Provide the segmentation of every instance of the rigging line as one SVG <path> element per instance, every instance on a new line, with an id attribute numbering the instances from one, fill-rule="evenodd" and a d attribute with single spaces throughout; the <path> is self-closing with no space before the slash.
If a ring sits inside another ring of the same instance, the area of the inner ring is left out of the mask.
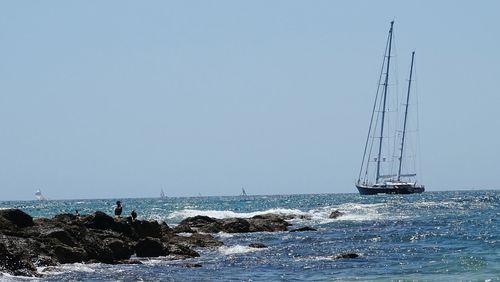
<path id="1" fill-rule="evenodd" d="M 371 142 L 370 143 L 370 147 L 368 153 L 368 157 L 371 158 L 372 154 L 373 148 L 375 145 L 376 140 L 380 138 L 376 135 L 377 130 L 378 120 L 380 119 L 380 115 L 381 111 L 380 110 L 376 110 L 377 113 L 375 119 L 375 125 L 371 133 L 372 133 L 370 137 Z M 377 104 L 376 109 L 381 109 L 383 100 L 378 98 L 375 100 L 376 106 Z M 371 163 L 369 158 L 366 164 L 365 176 L 365 180 L 366 179 L 368 175 L 369 167 L 370 163 Z M 377 162 L 377 158 L 375 158 L 375 162 Z M 382 64 L 383 68 L 386 65 Z M 385 63 L 385 55 L 384 57 L 384 61 Z"/>
<path id="2" fill-rule="evenodd" d="M 411 64 L 409 77 L 407 94 L 406 101 L 405 111 L 403 128 L 401 144 L 401 148 L 399 160 L 398 179 L 399 182 L 401 175 L 401 171 L 402 161 L 404 149 L 405 136 L 406 126 L 408 114 L 409 101 L 410 95 L 411 83 L 412 79 L 413 67 L 415 51 L 413 51 L 412 54 Z"/>
<path id="3" fill-rule="evenodd" d="M 384 67 L 385 65 L 385 55 L 386 55 L 389 43 L 389 39 L 388 41 L 387 39 L 383 57 L 383 61 L 380 72 L 379 78 L 377 83 L 377 87 L 375 100 L 373 106 L 370 122 L 366 140 L 365 145 L 361 166 L 358 177 L 358 183 L 361 178 L 361 176 L 363 169 L 365 161 L 368 144 L 370 139 L 370 135 L 373 123 L 373 120 L 375 112 L 377 102 L 380 91 L 380 87 L 381 85 L 380 83 L 382 79 Z M 365 177 L 366 177 L 368 169 L 368 162 L 366 162 L 367 169 L 365 171 Z M 370 153 L 371 151 L 372 145 L 371 147 L 370 145 Z"/>
<path id="4" fill-rule="evenodd" d="M 371 158 L 373 150 L 373 148 L 378 137 L 376 133 L 378 129 L 377 127 L 379 123 L 378 122 L 379 118 L 380 120 L 380 115 L 381 111 L 379 110 L 382 106 L 383 99 L 379 99 L 380 89 L 375 100 L 375 106 L 376 116 L 371 121 L 371 122 L 375 121 L 374 126 L 371 131 L 370 134 L 370 141 L 371 139 L 370 146 L 368 152 L 368 158 Z M 367 178 L 370 167 L 370 159 L 368 159 L 367 163 L 366 161 L 365 179 Z M 382 65 L 384 69 L 385 66 L 385 53 L 384 56 L 384 61 Z M 375 163 L 377 159 L 378 158 L 375 158 Z M 381 74 L 382 78 L 383 74 Z"/>
<path id="5" fill-rule="evenodd" d="M 399 138 L 398 132 L 396 131 L 399 126 L 400 118 L 400 106 L 399 75 L 399 65 L 398 61 L 399 57 L 398 52 L 398 46 L 397 33 L 394 29 L 393 33 L 392 54 L 391 58 L 393 62 L 391 67 L 394 70 L 390 73 L 393 80 L 393 84 L 389 81 L 388 87 L 391 86 L 388 93 L 394 93 L 393 95 L 389 94 L 389 101 L 387 113 L 392 113 L 387 115 L 387 120 L 386 124 L 388 129 L 387 132 L 391 132 L 388 135 L 392 137 L 392 140 L 387 140 L 386 145 L 388 149 L 387 151 L 393 156 L 397 155 L 398 148 L 397 145 Z M 393 175 L 395 171 L 396 161 L 396 157 L 392 157 L 389 170 Z"/>
<path id="6" fill-rule="evenodd" d="M 419 178 L 422 183 L 424 183 L 424 179 L 423 174 L 421 162 L 422 162 L 421 153 L 420 135 L 419 124 L 419 98 L 418 83 L 416 83 L 418 80 L 418 70 L 417 65 L 416 63 L 414 67 L 415 69 L 415 84 L 414 82 L 415 88 L 415 93 L 414 97 L 415 97 L 416 119 L 416 148 L 415 153 L 416 151 L 415 162 L 415 169 L 417 169 L 418 167 Z"/>
<path id="7" fill-rule="evenodd" d="M 387 96 L 387 91 L 389 75 L 390 67 L 391 52 L 392 42 L 392 37 L 393 27 L 394 21 L 391 22 L 391 27 L 389 31 L 389 44 L 387 60 L 386 71 L 384 87 L 383 104 L 382 118 L 381 122 L 380 137 L 378 155 L 377 162 L 376 177 L 376 181 L 377 183 L 380 177 L 380 161 L 383 138 L 384 128 L 384 124 L 385 112 Z"/>

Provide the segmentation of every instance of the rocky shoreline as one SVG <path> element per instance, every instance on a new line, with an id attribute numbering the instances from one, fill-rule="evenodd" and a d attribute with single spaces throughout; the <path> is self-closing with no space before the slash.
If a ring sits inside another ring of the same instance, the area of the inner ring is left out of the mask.
<path id="1" fill-rule="evenodd" d="M 12 275 L 33 276 L 41 276 L 37 271 L 37 267 L 45 267 L 68 263 L 105 263 L 109 264 L 142 263 L 138 260 L 131 260 L 132 255 L 139 257 L 149 257 L 168 256 L 172 259 L 185 259 L 199 256 L 195 248 L 217 247 L 224 244 L 208 233 L 224 232 L 228 233 L 288 231 L 290 224 L 286 221 L 300 216 L 272 214 L 257 215 L 251 218 L 239 218 L 217 219 L 205 216 L 196 216 L 185 219 L 174 228 L 169 227 L 166 223 L 160 223 L 156 221 L 138 220 L 134 221 L 130 218 L 114 218 L 101 211 L 88 215 L 59 214 L 51 219 L 43 218 L 34 218 L 19 209 L 0 210 L 0 272 L 5 272 Z M 291 231 L 315 231 L 315 229 L 308 227 Z M 178 233 L 190 233 L 190 236 L 182 236 Z M 257 243 L 259 248 L 265 246 Z"/>

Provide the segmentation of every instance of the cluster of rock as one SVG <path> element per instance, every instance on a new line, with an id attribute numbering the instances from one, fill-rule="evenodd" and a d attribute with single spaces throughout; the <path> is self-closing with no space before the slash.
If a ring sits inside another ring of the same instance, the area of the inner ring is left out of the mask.
<path id="1" fill-rule="evenodd" d="M 293 217 L 276 214 L 265 214 L 263 215 L 258 215 L 251 218 L 236 218 L 218 219 L 205 216 L 197 216 L 188 218 L 180 222 L 180 224 L 174 228 L 174 232 L 182 232 L 191 233 L 195 232 L 212 233 L 217 233 L 221 232 L 230 233 L 265 232 L 287 231 L 291 224 L 285 221 Z"/>
<path id="2" fill-rule="evenodd" d="M 199 256 L 193 247 L 202 247 L 219 246 L 223 244 L 210 235 L 196 233 L 189 237 L 179 236 L 166 224 L 153 221 L 122 219 L 116 219 L 102 212 L 98 211 L 91 215 L 77 216 L 70 214 L 60 214 L 51 219 L 42 218 L 34 219 L 29 215 L 18 209 L 0 210 L 0 271 L 9 273 L 13 275 L 37 276 L 36 266 L 50 266 L 64 263 L 87 262 L 99 262 L 112 264 L 123 263 L 141 263 L 137 261 L 130 261 L 131 255 L 143 257 L 171 256 L 175 258 L 186 258 Z"/>
<path id="3" fill-rule="evenodd" d="M 60 214 L 51 219 L 43 218 L 34 219 L 29 215 L 18 209 L 0 210 L 0 272 L 6 272 L 13 275 L 34 276 L 39 276 L 35 267 L 81 262 L 98 262 L 111 264 L 126 263 L 141 263 L 137 260 L 130 260 L 131 256 L 142 257 L 170 256 L 173 260 L 200 256 L 193 248 L 202 247 L 214 247 L 224 245 L 208 233 L 217 233 L 221 232 L 232 233 L 288 231 L 288 220 L 296 218 L 303 218 L 303 216 L 270 214 L 259 215 L 251 218 L 239 218 L 217 219 L 205 216 L 196 216 L 185 219 L 172 229 L 165 223 L 159 223 L 155 221 L 137 220 L 133 221 L 129 218 L 114 218 L 102 212 L 98 211 L 91 215 L 79 216 L 71 214 Z M 317 231 L 308 226 L 291 231 Z M 255 243 L 251 247 L 262 248 L 266 245 Z M 178 233 L 190 233 L 188 236 Z"/>

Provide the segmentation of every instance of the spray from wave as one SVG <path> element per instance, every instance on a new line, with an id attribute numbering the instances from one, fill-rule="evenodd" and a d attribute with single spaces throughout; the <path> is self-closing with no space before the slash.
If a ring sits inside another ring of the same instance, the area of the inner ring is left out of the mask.
<path id="1" fill-rule="evenodd" d="M 385 203 L 373 204 L 346 203 L 336 206 L 326 206 L 306 211 L 302 211 L 298 209 L 294 209 L 278 208 L 252 212 L 236 212 L 229 210 L 209 210 L 185 209 L 173 212 L 166 217 L 169 222 L 179 222 L 189 217 L 200 216 L 206 216 L 219 219 L 234 218 L 250 218 L 258 215 L 271 214 L 278 214 L 284 216 L 294 218 L 289 221 L 295 223 L 307 221 L 317 224 L 323 224 L 338 221 L 365 221 L 382 220 L 401 219 L 401 215 L 396 218 Z M 342 215 L 336 218 L 330 218 L 332 211 L 340 211 Z"/>

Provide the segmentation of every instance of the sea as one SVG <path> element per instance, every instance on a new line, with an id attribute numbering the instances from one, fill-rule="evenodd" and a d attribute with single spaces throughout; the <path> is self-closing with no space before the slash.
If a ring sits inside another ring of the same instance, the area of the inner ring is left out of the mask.
<path id="1" fill-rule="evenodd" d="M 46 281 L 72 280 L 77 281 L 143 281 L 384 281 L 500 281 L 500 190 L 486 190 L 481 191 L 461 191 L 429 192 L 413 195 L 386 195 L 364 196 L 356 194 L 321 194 L 206 197 L 188 197 L 76 200 L 22 201 L 0 202 L 0 208 L 19 208 L 35 217 L 51 217 L 60 213 L 74 213 L 77 209 L 82 215 L 101 210 L 111 215 L 116 201 L 122 200 L 125 215 L 135 208 L 141 219 L 158 220 L 174 226 L 187 217 L 202 215 L 218 218 L 241 217 L 245 218 L 268 213 L 305 215 L 308 219 L 293 219 L 290 229 L 309 226 L 318 230 L 305 232 L 265 232 L 238 234 L 221 233 L 213 235 L 224 243 L 222 247 L 197 249 L 201 257 L 184 260 L 172 260 L 168 257 L 141 259 L 141 265 L 70 264 L 38 269 L 43 276 L 35 280 Z M 0 273 L 0 280 L 32 280 L 32 278 L 10 276 Z M 337 259 L 338 254 L 355 253 L 360 257 L 347 259 Z M 329 215 L 334 209 L 345 213 L 336 219 L 330 219 Z M 248 247 L 252 243 L 261 243 L 269 247 L 261 249 Z"/>

